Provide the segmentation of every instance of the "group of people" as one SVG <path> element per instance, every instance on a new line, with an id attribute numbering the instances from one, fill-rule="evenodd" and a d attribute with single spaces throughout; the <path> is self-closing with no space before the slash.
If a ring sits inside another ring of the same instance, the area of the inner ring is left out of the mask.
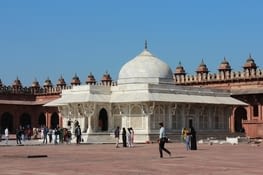
<path id="1" fill-rule="evenodd" d="M 24 127 L 20 125 L 16 130 L 16 140 L 17 144 L 22 144 L 22 141 L 25 142 L 25 140 L 31 140 L 31 136 L 33 135 L 33 129 L 29 126 Z"/>
<path id="2" fill-rule="evenodd" d="M 52 135 L 54 135 L 55 136 L 54 141 L 55 144 L 57 144 L 57 138 L 58 136 L 61 143 L 65 139 L 71 139 L 71 133 L 62 129 L 58 128 L 56 128 L 53 130 L 49 129 L 45 126 L 44 125 L 42 132 L 43 136 L 41 136 L 43 139 L 43 143 L 47 144 L 48 137 L 49 135 L 49 143 L 53 142 L 52 141 Z M 133 147 L 134 145 L 134 131 L 132 127 L 126 129 L 124 126 L 122 129 L 122 133 L 119 126 L 117 126 L 114 132 L 116 141 L 116 148 L 118 148 L 119 147 L 120 131 L 122 136 L 122 141 L 123 147 Z M 189 128 L 183 128 L 182 131 L 181 136 L 182 140 L 185 144 L 187 150 L 197 150 L 196 136 L 196 132 L 193 126 L 191 124 Z M 164 151 L 170 156 L 171 156 L 171 152 L 166 148 L 165 147 L 165 143 L 169 142 L 168 141 L 168 137 L 167 137 L 165 128 L 163 122 L 160 122 L 159 125 L 160 126 L 158 142 L 159 144 L 159 148 L 160 158 L 163 158 L 163 151 Z M 76 142 L 78 145 L 81 141 L 81 129 L 79 124 L 77 124 L 75 130 Z M 22 137 L 23 133 L 23 129 L 19 127 L 16 131 L 17 144 L 21 144 Z M 8 142 L 8 128 L 6 128 L 5 131 L 6 145 Z"/>
<path id="3" fill-rule="evenodd" d="M 22 141 L 29 140 L 30 140 L 33 132 L 33 130 L 29 125 L 25 127 L 21 126 L 19 126 L 16 130 L 15 137 L 16 135 L 16 140 L 17 144 L 22 144 Z M 9 135 L 9 128 L 7 127 L 5 127 L 4 132 L 3 131 L 4 135 L 5 143 L 8 144 L 9 138 L 10 140 Z M 0 141 L 2 141 L 2 132 L 0 127 Z"/>
<path id="4" fill-rule="evenodd" d="M 56 144 L 60 143 L 64 143 L 64 140 L 66 143 L 70 143 L 71 141 L 71 133 L 68 129 L 64 128 L 56 127 L 58 128 L 51 129 L 46 126 L 43 126 L 41 130 L 41 137 L 43 140 L 43 144 L 52 143 Z"/>
<path id="5" fill-rule="evenodd" d="M 192 125 L 188 128 L 190 129 L 184 128 L 183 127 L 182 134 L 182 138 L 184 141 L 186 145 L 186 149 L 189 150 L 195 150 L 197 149 L 196 138 L 196 132 L 193 126 Z M 165 147 L 165 143 L 169 142 L 168 141 L 168 138 L 166 132 L 163 122 L 160 122 L 159 125 L 160 126 L 158 142 L 159 144 L 159 148 L 160 158 L 163 158 L 163 151 L 164 151 L 170 156 L 171 156 L 171 152 L 166 148 Z M 128 132 L 126 132 L 126 128 L 122 128 L 122 141 L 123 147 L 133 147 L 134 141 L 134 130 L 131 128 L 127 128 Z M 117 126 L 114 132 L 116 141 L 116 148 L 120 147 L 119 146 L 120 131 L 120 127 L 118 126 Z"/>
<path id="6" fill-rule="evenodd" d="M 127 127 L 127 132 L 125 127 L 124 126 L 122 129 L 122 141 L 123 147 L 134 147 L 134 131 L 132 127 L 128 128 Z M 114 132 L 116 141 L 116 148 L 120 147 L 119 146 L 120 131 L 120 127 L 118 125 Z"/>
<path id="7" fill-rule="evenodd" d="M 28 140 L 32 139 L 31 138 L 32 135 L 34 140 L 38 138 L 38 134 L 40 133 L 40 137 L 43 141 L 42 144 L 53 143 L 55 144 L 67 142 L 65 143 L 71 143 L 72 138 L 72 134 L 70 130 L 66 128 L 62 128 L 58 127 L 52 129 L 47 127 L 48 126 L 43 125 L 40 129 L 38 128 L 33 128 L 33 129 L 28 126 L 24 127 L 20 126 L 15 130 L 16 142 L 19 145 L 25 142 L 26 138 Z M 78 123 L 75 127 L 74 133 L 76 137 L 76 142 L 78 145 L 81 141 L 81 129 L 79 124 Z M 5 127 L 4 131 L 4 135 L 5 143 L 8 144 L 9 138 L 9 129 Z M 0 142 L 2 139 L 2 133 L 0 128 Z"/>
<path id="8" fill-rule="evenodd" d="M 45 125 L 41 127 L 40 132 L 41 133 L 40 138 L 43 139 L 43 140 L 42 144 L 53 143 L 55 144 L 67 142 L 65 143 L 71 143 L 72 137 L 71 131 L 69 129 L 65 128 L 60 128 L 59 126 L 53 129 L 49 128 Z M 16 140 L 17 144 L 22 144 L 22 142 L 26 136 L 25 136 L 27 132 L 26 131 L 23 127 L 22 128 L 21 126 L 16 129 Z M 81 141 L 81 130 L 79 125 L 77 125 L 75 129 L 74 133 L 76 137 L 76 142 L 78 145 Z M 7 135 L 6 139 L 7 141 L 5 142 L 8 142 L 8 127 L 5 131 L 5 135 Z M 29 137 L 28 138 L 29 140 Z"/>
<path id="9" fill-rule="evenodd" d="M 72 138 L 72 134 L 70 130 L 66 128 L 60 128 L 59 126 L 53 129 L 46 127 L 48 126 L 44 126 L 46 125 L 42 126 L 40 130 L 41 130 L 41 139 L 43 139 L 43 144 L 52 143 L 56 144 L 63 143 L 65 143 L 64 142 L 68 144 L 71 143 Z M 76 137 L 76 142 L 78 145 L 81 141 L 81 130 L 79 125 L 77 125 L 75 129 L 74 133 Z M 18 136 L 17 138 L 19 138 Z M 19 144 L 19 141 L 18 142 Z"/>
<path id="10" fill-rule="evenodd" d="M 197 150 L 196 137 L 196 132 L 193 126 L 190 126 L 190 128 L 183 128 L 182 131 L 181 135 L 182 141 L 183 142 L 185 143 L 187 151 L 188 150 Z"/>
<path id="11" fill-rule="evenodd" d="M 16 140 L 17 144 L 22 144 L 22 141 L 25 142 L 25 140 L 31 140 L 31 135 L 32 137 L 35 131 L 29 126 L 29 125 L 25 127 L 20 125 L 16 130 Z"/>
<path id="12" fill-rule="evenodd" d="M 196 132 L 193 126 L 191 124 L 189 128 L 190 129 L 184 128 L 183 127 L 182 134 L 182 139 L 185 143 L 187 151 L 188 150 L 197 150 L 196 133 Z M 160 133 L 158 141 L 159 143 L 159 148 L 160 158 L 164 157 L 163 156 L 163 151 L 164 151 L 170 156 L 171 156 L 171 152 L 167 149 L 165 147 L 165 143 L 169 142 L 168 141 L 168 140 L 164 126 L 162 122 L 160 124 L 159 122 L 160 128 Z"/>

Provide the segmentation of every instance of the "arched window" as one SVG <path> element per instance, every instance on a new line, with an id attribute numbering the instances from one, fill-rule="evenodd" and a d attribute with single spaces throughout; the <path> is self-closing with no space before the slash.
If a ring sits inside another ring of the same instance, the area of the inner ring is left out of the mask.
<path id="1" fill-rule="evenodd" d="M 203 129 L 204 130 L 208 129 L 208 119 L 207 115 L 203 115 L 199 116 L 199 129 Z"/>
<path id="2" fill-rule="evenodd" d="M 114 121 L 113 119 L 114 123 L 113 124 L 113 128 L 116 128 L 117 126 L 121 127 L 122 125 L 122 118 L 121 117 L 122 111 L 120 111 L 119 107 L 115 107 L 112 112 L 113 114 Z"/>
<path id="3" fill-rule="evenodd" d="M 135 106 L 131 109 L 130 118 L 130 122 L 129 126 L 134 128 L 135 129 L 142 129 L 143 127 L 143 115 L 142 110 L 140 106 Z"/>
<path id="4" fill-rule="evenodd" d="M 181 129 L 182 127 L 182 110 L 181 110 L 178 108 L 177 107 L 175 114 L 172 114 L 172 129 Z"/>
<path id="5" fill-rule="evenodd" d="M 258 105 L 253 105 L 253 117 L 258 117 L 259 114 Z"/>
<path id="6" fill-rule="evenodd" d="M 153 116 L 151 122 L 151 127 L 154 129 L 159 129 L 159 123 L 161 122 L 165 123 L 165 110 L 163 106 L 156 106 L 154 110 Z"/>

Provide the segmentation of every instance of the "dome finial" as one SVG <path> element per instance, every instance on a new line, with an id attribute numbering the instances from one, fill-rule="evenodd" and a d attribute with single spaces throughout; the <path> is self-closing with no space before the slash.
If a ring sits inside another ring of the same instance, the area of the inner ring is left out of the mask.
<path id="1" fill-rule="evenodd" d="M 145 40 L 145 48 L 143 49 L 147 50 L 147 40 Z"/>

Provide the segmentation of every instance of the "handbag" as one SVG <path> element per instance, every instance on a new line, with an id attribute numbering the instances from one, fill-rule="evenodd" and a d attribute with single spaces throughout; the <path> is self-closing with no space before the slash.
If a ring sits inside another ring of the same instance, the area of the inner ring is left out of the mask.
<path id="1" fill-rule="evenodd" d="M 163 137 L 164 142 L 167 143 L 168 143 L 169 140 L 168 137 Z"/>

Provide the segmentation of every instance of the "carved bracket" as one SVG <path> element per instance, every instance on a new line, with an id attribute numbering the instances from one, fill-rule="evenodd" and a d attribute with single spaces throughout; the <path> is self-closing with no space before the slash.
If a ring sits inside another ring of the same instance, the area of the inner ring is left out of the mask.
<path id="1" fill-rule="evenodd" d="M 92 103 L 86 103 L 82 105 L 82 106 L 84 113 L 85 116 L 89 117 L 93 115 L 94 115 L 96 106 L 95 107 L 95 103 L 91 104 Z"/>

